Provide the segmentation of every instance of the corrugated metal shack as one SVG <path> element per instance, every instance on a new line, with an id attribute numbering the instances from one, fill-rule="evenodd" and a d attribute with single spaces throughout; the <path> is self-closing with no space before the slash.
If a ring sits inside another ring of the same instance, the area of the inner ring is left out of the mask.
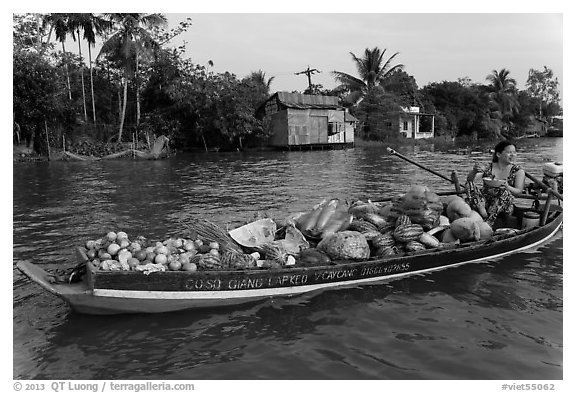
<path id="1" fill-rule="evenodd" d="M 269 146 L 284 149 L 301 149 L 346 148 L 354 145 L 354 131 L 358 120 L 351 115 L 339 105 L 337 97 L 299 94 L 300 93 L 276 92 L 257 109 L 257 117 L 261 119 L 269 117 L 272 134 L 269 140 Z"/>

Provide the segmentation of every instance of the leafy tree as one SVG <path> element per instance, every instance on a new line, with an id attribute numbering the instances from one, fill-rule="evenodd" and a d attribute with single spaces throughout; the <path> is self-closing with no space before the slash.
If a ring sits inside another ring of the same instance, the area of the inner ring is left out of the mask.
<path id="1" fill-rule="evenodd" d="M 445 81 L 440 83 L 430 83 L 421 90 L 422 95 L 428 109 L 427 111 L 442 115 L 445 121 L 444 124 L 440 121 L 435 124 L 438 135 L 448 135 L 452 137 L 465 135 L 481 137 L 489 137 L 494 130 L 494 127 L 498 122 L 491 117 L 490 104 L 490 100 L 487 88 L 480 86 L 465 87 L 460 82 L 449 82 Z"/>
<path id="2" fill-rule="evenodd" d="M 343 72 L 337 71 L 332 72 L 336 80 L 344 86 L 349 93 L 348 102 L 354 105 L 359 103 L 370 91 L 377 87 L 395 71 L 403 68 L 402 63 L 392 66 L 392 62 L 399 52 L 396 52 L 385 61 L 384 58 L 387 49 L 381 50 L 377 47 L 370 49 L 366 48 L 364 54 L 361 58 L 350 52 L 358 72 L 358 77 Z"/>
<path id="3" fill-rule="evenodd" d="M 394 94 L 400 101 L 401 105 L 405 107 L 416 106 L 422 106 L 421 94 L 417 84 L 415 78 L 401 69 L 397 69 L 381 82 L 381 85 L 385 91 Z"/>
<path id="4" fill-rule="evenodd" d="M 34 143 L 35 151 L 46 151 L 45 137 L 39 138 L 40 135 L 44 136 L 48 124 L 52 125 L 58 123 L 72 125 L 74 117 L 69 101 L 59 85 L 62 78 L 58 69 L 51 64 L 50 60 L 40 53 L 24 51 L 18 51 L 13 53 L 13 106 L 14 120 L 22 133 L 22 137 L 30 144 Z"/>
<path id="5" fill-rule="evenodd" d="M 122 133 L 126 112 L 128 89 L 128 81 L 133 77 L 138 75 L 140 60 L 141 56 L 146 56 L 151 54 L 159 49 L 159 45 L 154 39 L 151 34 L 147 29 L 153 26 L 165 25 L 167 21 L 165 16 L 161 14 L 118 13 L 114 14 L 107 14 L 107 16 L 119 29 L 111 35 L 109 39 L 105 41 L 98 56 L 107 55 L 121 62 L 124 69 L 124 78 L 123 83 L 124 89 L 124 93 L 120 124 L 118 135 L 118 141 L 122 141 Z M 138 80 L 136 77 L 136 124 L 138 125 L 140 118 L 140 105 Z"/>
<path id="6" fill-rule="evenodd" d="M 535 69 L 530 69 L 526 85 L 528 94 L 533 97 L 539 99 L 539 116 L 542 117 L 542 105 L 547 106 L 550 104 L 559 104 L 559 93 L 558 89 L 559 83 L 557 78 L 555 78 L 552 70 L 544 66 L 544 70 L 540 71 Z"/>

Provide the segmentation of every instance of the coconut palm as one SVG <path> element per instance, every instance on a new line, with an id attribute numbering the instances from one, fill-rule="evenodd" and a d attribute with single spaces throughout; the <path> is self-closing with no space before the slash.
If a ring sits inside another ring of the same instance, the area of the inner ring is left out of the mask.
<path id="1" fill-rule="evenodd" d="M 113 23 L 118 26 L 119 30 L 112 34 L 104 43 L 98 56 L 109 55 L 119 58 L 124 68 L 124 76 L 123 81 L 124 93 L 118 140 L 121 141 L 124 122 L 125 118 L 127 101 L 127 91 L 128 82 L 132 77 L 136 76 L 136 99 L 137 111 L 136 125 L 138 126 L 140 118 L 140 104 L 138 80 L 137 76 L 139 68 L 140 57 L 148 55 L 155 52 L 159 48 L 159 44 L 155 41 L 147 29 L 164 25 L 168 22 L 164 15 L 160 14 L 120 13 L 114 13 L 105 15 Z"/>
<path id="2" fill-rule="evenodd" d="M 56 39 L 61 43 L 64 61 L 67 83 L 68 95 L 70 100 L 72 99 L 71 90 L 70 79 L 68 67 L 68 63 L 66 58 L 67 52 L 65 47 L 65 43 L 67 36 L 69 32 L 68 19 L 68 14 L 60 13 L 53 13 L 44 15 L 43 20 L 43 25 L 50 25 L 50 30 L 48 36 L 48 44 L 52 33 L 54 31 Z"/>
<path id="3" fill-rule="evenodd" d="M 350 52 L 350 54 L 355 62 L 358 73 L 358 77 L 339 71 L 332 71 L 335 78 L 349 93 L 347 100 L 354 104 L 358 104 L 368 92 L 380 86 L 381 82 L 388 78 L 394 72 L 405 67 L 401 64 L 391 65 L 393 60 L 400 52 L 396 52 L 385 61 L 384 58 L 387 49 L 381 50 L 377 47 L 372 49 L 366 48 L 364 54 L 361 58 Z"/>
<path id="4" fill-rule="evenodd" d="M 72 14 L 71 25 L 74 38 L 74 30 L 80 38 L 80 30 L 83 30 L 83 39 L 87 41 L 88 45 L 90 80 L 92 104 L 93 117 L 94 125 L 96 122 L 96 114 L 93 76 L 92 57 L 91 48 L 95 46 L 97 35 L 101 35 L 112 27 L 112 23 L 109 21 L 101 17 L 91 13 L 81 13 L 77 14 Z"/>
<path id="5" fill-rule="evenodd" d="M 273 76 L 267 79 L 266 78 L 266 73 L 260 69 L 261 70 L 251 72 L 251 74 L 245 79 L 254 83 L 258 86 L 263 86 L 266 90 L 266 94 L 269 94 L 272 81 L 276 78 Z"/>
<path id="6" fill-rule="evenodd" d="M 485 78 L 490 84 L 489 88 L 490 90 L 490 98 L 500 111 L 502 120 L 510 125 L 511 117 L 518 112 L 520 106 L 517 95 L 516 80 L 510 77 L 510 71 L 506 69 L 501 69 L 500 71 L 494 70 Z"/>

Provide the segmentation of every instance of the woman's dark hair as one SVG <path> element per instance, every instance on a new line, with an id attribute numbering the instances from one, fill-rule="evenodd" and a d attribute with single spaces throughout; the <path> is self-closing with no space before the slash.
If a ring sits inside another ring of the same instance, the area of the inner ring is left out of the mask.
<path id="1" fill-rule="evenodd" d="M 508 141 L 501 141 L 495 146 L 493 155 L 492 162 L 498 162 L 498 158 L 497 153 L 502 153 L 506 147 L 511 146 L 509 145 L 515 146 L 512 142 Z"/>

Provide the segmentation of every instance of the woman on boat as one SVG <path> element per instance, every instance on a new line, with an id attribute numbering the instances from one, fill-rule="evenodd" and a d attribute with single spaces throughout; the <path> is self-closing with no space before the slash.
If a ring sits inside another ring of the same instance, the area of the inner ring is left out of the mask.
<path id="1" fill-rule="evenodd" d="M 512 215 L 514 207 L 514 196 L 519 196 L 524 190 L 525 172 L 519 165 L 515 164 L 516 158 L 516 149 L 514 144 L 508 141 L 502 141 L 495 146 L 492 162 L 485 166 L 475 162 L 473 169 L 469 172 L 465 186 L 467 203 L 474 207 L 489 225 L 493 226 L 499 215 Z M 475 185 L 474 181 L 480 173 L 485 180 L 483 189 L 481 190 Z"/>

